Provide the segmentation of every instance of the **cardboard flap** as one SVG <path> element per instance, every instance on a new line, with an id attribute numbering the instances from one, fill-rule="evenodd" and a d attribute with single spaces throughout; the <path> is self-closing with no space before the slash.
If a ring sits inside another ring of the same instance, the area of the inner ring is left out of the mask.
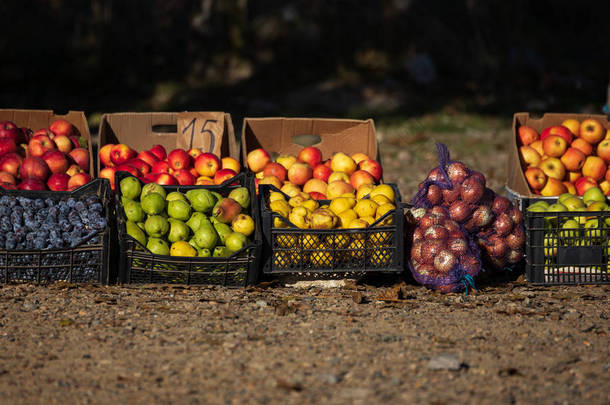
<path id="1" fill-rule="evenodd" d="M 176 147 L 188 150 L 194 147 L 221 156 L 221 146 L 225 125 L 224 120 L 226 115 L 222 112 L 182 112 L 177 114 L 177 137 Z"/>
<path id="2" fill-rule="evenodd" d="M 293 118 L 276 117 L 272 118 L 245 118 L 242 130 L 242 157 L 244 165 L 247 152 L 259 148 L 263 148 L 271 154 L 290 154 L 296 156 L 304 146 L 316 146 L 322 151 L 324 159 L 330 158 L 333 153 L 341 151 L 349 155 L 358 152 L 365 153 L 373 158 L 378 158 L 377 142 L 374 125 L 372 119 L 364 120 L 309 118 Z"/>

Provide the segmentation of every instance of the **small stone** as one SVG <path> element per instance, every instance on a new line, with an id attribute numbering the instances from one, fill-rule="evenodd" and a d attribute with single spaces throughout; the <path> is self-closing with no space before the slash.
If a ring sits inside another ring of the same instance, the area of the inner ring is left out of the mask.
<path id="1" fill-rule="evenodd" d="M 268 303 L 264 300 L 260 300 L 256 301 L 256 306 L 260 308 L 264 308 L 268 306 Z"/>
<path id="2" fill-rule="evenodd" d="M 319 376 L 318 374 L 318 379 L 322 381 L 322 382 L 326 384 L 333 385 L 339 383 L 340 379 L 337 375 L 333 374 L 320 374 Z"/>
<path id="3" fill-rule="evenodd" d="M 576 320 L 582 317 L 582 314 L 577 311 L 573 309 L 569 309 L 567 313 L 563 315 L 563 318 L 567 320 Z"/>
<path id="4" fill-rule="evenodd" d="M 431 370 L 452 370 L 456 371 L 461 369 L 463 365 L 455 354 L 451 353 L 445 353 L 436 356 L 429 360 L 427 367 Z"/>

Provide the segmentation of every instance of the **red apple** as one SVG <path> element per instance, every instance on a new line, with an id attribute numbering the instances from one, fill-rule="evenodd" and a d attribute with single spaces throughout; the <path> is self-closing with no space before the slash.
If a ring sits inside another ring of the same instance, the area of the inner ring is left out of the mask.
<path id="1" fill-rule="evenodd" d="M 307 163 L 297 162 L 292 165 L 288 171 L 288 180 L 293 184 L 301 186 L 305 184 L 308 180 L 312 178 L 313 172 L 312 168 Z"/>
<path id="2" fill-rule="evenodd" d="M 325 195 L 327 190 L 327 183 L 320 179 L 312 178 L 305 183 L 303 187 L 303 192 L 304 192 L 311 195 L 312 192 L 317 192 Z"/>
<path id="3" fill-rule="evenodd" d="M 49 150 L 56 149 L 56 145 L 48 136 L 44 135 L 35 135 L 30 141 L 28 145 L 28 155 L 34 157 L 38 157 L 42 156 L 45 152 Z"/>
<path id="4" fill-rule="evenodd" d="M 593 146 L 582 138 L 577 138 L 576 137 L 570 146 L 574 148 L 578 149 L 583 152 L 585 156 L 589 156 L 593 154 Z"/>
<path id="5" fill-rule="evenodd" d="M 221 168 L 224 169 L 230 169 L 238 173 L 241 171 L 241 167 L 239 162 L 235 159 L 231 157 L 225 157 L 221 159 Z"/>
<path id="6" fill-rule="evenodd" d="M 71 191 L 84 185 L 91 181 L 92 179 L 90 175 L 86 173 L 78 173 L 69 178 L 68 185 L 68 190 Z"/>
<path id="7" fill-rule="evenodd" d="M 33 131 L 29 128 L 21 127 L 20 129 L 22 133 L 22 135 L 20 139 L 18 140 L 21 140 L 21 143 L 29 143 L 29 141 L 33 135 Z"/>
<path id="8" fill-rule="evenodd" d="M 200 155 L 203 153 L 200 149 L 194 148 L 192 148 L 188 150 L 187 153 L 194 160 Z"/>
<path id="9" fill-rule="evenodd" d="M 167 156 L 166 150 L 165 149 L 162 145 L 156 144 L 149 150 L 158 160 L 164 160 Z"/>
<path id="10" fill-rule="evenodd" d="M 106 167 L 113 167 L 116 165 L 112 162 L 111 157 L 111 151 L 115 144 L 106 144 L 99 149 L 99 158 L 102 165 Z"/>
<path id="11" fill-rule="evenodd" d="M 151 168 L 151 173 L 169 173 L 169 168 L 170 170 L 169 164 L 165 161 L 158 161 L 158 162 L 154 164 Z"/>
<path id="12" fill-rule="evenodd" d="M 157 177 L 155 182 L 158 184 L 163 185 L 180 185 L 174 176 L 167 173 L 159 173 Z"/>
<path id="13" fill-rule="evenodd" d="M 548 136 L 555 135 L 562 137 L 568 145 L 572 142 L 573 136 L 570 130 L 563 126 L 559 125 L 557 126 L 553 126 L 545 128 L 542 132 L 540 136 L 540 140 L 544 142 L 544 141 Z"/>
<path id="14" fill-rule="evenodd" d="M 560 160 L 552 157 L 548 157 L 540 162 L 539 166 L 546 175 L 550 177 L 554 178 L 558 180 L 562 180 L 565 176 L 565 168 Z"/>
<path id="15" fill-rule="evenodd" d="M 19 188 L 14 184 L 13 184 L 5 182 L 0 182 L 0 187 L 1 187 L 8 190 L 16 190 Z"/>
<path id="16" fill-rule="evenodd" d="M 16 144 L 20 144 L 25 142 L 24 134 L 13 122 L 9 121 L 0 121 L 0 138 L 9 138 L 13 140 Z"/>
<path id="17" fill-rule="evenodd" d="M 192 167 L 188 170 L 191 175 L 196 179 L 199 177 L 201 177 L 197 171 L 194 167 Z"/>
<path id="18" fill-rule="evenodd" d="M 525 170 L 524 174 L 528 183 L 532 190 L 541 190 L 545 186 L 547 181 L 547 177 L 544 172 L 540 168 L 536 167 L 530 167 Z"/>
<path id="19" fill-rule="evenodd" d="M 552 157 L 559 157 L 563 155 L 567 149 L 568 143 L 564 138 L 558 135 L 552 135 L 547 136 L 543 141 L 543 150 L 547 156 Z"/>
<path id="20" fill-rule="evenodd" d="M 567 119 L 562 122 L 561 125 L 569 129 L 574 136 L 578 138 L 579 134 L 580 123 L 578 120 L 574 119 Z"/>
<path id="21" fill-rule="evenodd" d="M 69 138 L 72 143 L 74 149 L 75 148 L 82 147 L 86 147 L 88 146 L 86 141 L 85 138 L 81 137 L 74 136 L 70 136 Z"/>
<path id="22" fill-rule="evenodd" d="M 18 189 L 21 190 L 33 190 L 35 191 L 46 190 L 46 186 L 44 182 L 38 178 L 26 178 L 18 185 Z"/>
<path id="23" fill-rule="evenodd" d="M 530 146 L 521 146 L 519 149 L 520 156 L 527 166 L 537 167 L 541 160 L 541 157 L 535 149 Z"/>
<path id="24" fill-rule="evenodd" d="M 116 171 L 122 171 L 130 173 L 132 176 L 136 177 L 140 177 L 140 173 L 137 168 L 127 163 L 126 163 L 119 165 L 116 167 Z"/>
<path id="25" fill-rule="evenodd" d="M 176 179 L 180 185 L 194 185 L 196 181 L 196 178 L 187 170 L 182 169 L 180 170 L 176 170 L 173 175 Z"/>
<path id="26" fill-rule="evenodd" d="M 70 164 L 65 154 L 60 151 L 56 149 L 47 151 L 41 157 L 45 162 L 52 174 L 59 173 L 64 173 L 69 169 Z"/>
<path id="27" fill-rule="evenodd" d="M 214 183 L 214 184 L 219 185 L 232 178 L 238 174 L 234 171 L 230 169 L 221 169 L 216 172 L 213 179 Z"/>
<path id="28" fill-rule="evenodd" d="M 247 163 L 248 167 L 251 171 L 256 173 L 262 171 L 266 165 L 270 160 L 269 154 L 263 149 L 259 148 L 252 151 L 248 153 L 247 158 Z"/>
<path id="29" fill-rule="evenodd" d="M 590 119 L 586 119 L 581 122 L 579 130 L 580 134 L 580 138 L 586 141 L 591 144 L 595 144 L 604 139 L 605 131 L 601 123 L 595 119 L 591 118 Z"/>
<path id="30" fill-rule="evenodd" d="M 314 191 L 310 193 L 309 192 L 310 197 L 315 200 L 325 200 L 327 199 L 326 195 L 319 192 Z"/>
<path id="31" fill-rule="evenodd" d="M 73 159 L 75 163 L 79 165 L 83 170 L 87 172 L 90 167 L 89 157 L 90 158 L 88 149 L 82 148 L 75 148 L 69 152 L 69 156 Z"/>
<path id="32" fill-rule="evenodd" d="M 370 159 L 360 162 L 358 166 L 359 169 L 363 170 L 371 174 L 374 178 L 376 182 L 380 182 L 383 172 L 381 164 L 375 160 Z"/>
<path id="33" fill-rule="evenodd" d="M 367 160 L 371 160 L 371 158 L 367 155 L 363 153 L 359 152 L 358 153 L 352 154 L 350 157 L 355 161 L 357 165 L 361 162 Z"/>
<path id="34" fill-rule="evenodd" d="M 219 159 L 215 154 L 211 153 L 201 153 L 195 160 L 194 166 L 199 176 L 204 176 L 212 178 L 221 167 L 221 163 Z"/>
<path id="35" fill-rule="evenodd" d="M 610 193 L 610 182 L 607 180 L 605 180 L 599 183 L 599 187 L 606 196 L 608 196 Z M 577 192 L 573 193 L 576 194 L 576 193 Z"/>
<path id="36" fill-rule="evenodd" d="M 536 150 L 540 156 L 542 156 L 544 155 L 544 151 L 542 147 L 542 142 L 541 140 L 537 140 L 528 145 L 529 146 Z"/>
<path id="37" fill-rule="evenodd" d="M 129 160 L 126 164 L 130 165 L 137 169 L 139 173 L 139 176 L 143 176 L 149 173 L 150 173 L 151 167 L 144 161 L 138 158 L 134 158 L 134 159 Z"/>
<path id="38" fill-rule="evenodd" d="M 597 187 L 598 183 L 592 178 L 588 177 L 581 177 L 574 182 L 574 185 L 576 189 L 579 196 L 580 196 L 584 195 L 585 191 L 593 187 Z"/>
<path id="39" fill-rule="evenodd" d="M 579 171 L 583 166 L 587 157 L 578 149 L 571 147 L 569 147 L 566 151 L 561 157 L 560 159 L 563 164 L 568 171 Z"/>
<path id="40" fill-rule="evenodd" d="M 325 182 L 328 182 L 329 177 L 332 173 L 332 169 L 324 164 L 320 164 L 314 168 L 313 171 L 313 178 L 319 179 Z"/>
<path id="41" fill-rule="evenodd" d="M 152 173 L 152 172 L 141 178 L 141 182 L 142 181 L 145 183 L 157 183 L 157 179 L 164 173 Z"/>
<path id="42" fill-rule="evenodd" d="M 590 177 L 597 181 L 599 181 L 604 178 L 607 168 L 607 166 L 603 159 L 597 156 L 588 156 L 585 161 L 584 165 L 582 167 L 582 173 L 584 177 Z"/>
<path id="43" fill-rule="evenodd" d="M 197 178 L 196 181 L 195 185 L 214 185 L 214 181 L 213 180 L 208 178 L 209 177 L 201 176 Z"/>
<path id="44" fill-rule="evenodd" d="M 76 174 L 79 173 L 83 173 L 85 172 L 81 167 L 76 164 L 73 164 L 67 169 L 66 174 L 67 174 L 71 177 Z"/>
<path id="45" fill-rule="evenodd" d="M 571 171 L 567 172 L 567 177 L 566 175 L 567 181 L 574 183 L 578 178 L 582 177 L 582 173 L 579 171 Z"/>
<path id="46" fill-rule="evenodd" d="M 350 183 L 354 189 L 358 190 L 362 185 L 367 184 L 375 184 L 375 178 L 368 172 L 364 170 L 356 170 L 350 177 Z"/>
<path id="47" fill-rule="evenodd" d="M 68 188 L 68 183 L 71 177 L 65 173 L 53 173 L 49 178 L 46 183 L 48 188 L 53 191 L 66 191 Z"/>
<path id="48" fill-rule="evenodd" d="M 181 149 L 173 149 L 168 155 L 168 161 L 169 165 L 173 170 L 188 169 L 191 165 L 191 158 L 189 154 L 185 150 Z"/>
<path id="49" fill-rule="evenodd" d="M 71 123 L 63 119 L 57 119 L 50 124 L 49 129 L 57 135 L 61 135 L 68 136 L 77 135 L 78 131 Z"/>
<path id="50" fill-rule="evenodd" d="M 159 161 L 159 159 L 149 151 L 141 151 L 137 156 L 137 158 L 143 161 L 152 167 L 153 166 Z"/>
<path id="51" fill-rule="evenodd" d="M 0 156 L 13 152 L 17 152 L 18 148 L 13 139 L 9 138 L 0 138 Z"/>
<path id="52" fill-rule="evenodd" d="M 563 184 L 566 188 L 568 193 L 575 195 L 577 195 L 577 191 L 573 183 L 569 181 L 562 181 Z"/>
<path id="53" fill-rule="evenodd" d="M 525 146 L 529 145 L 533 142 L 537 141 L 539 139 L 539 135 L 536 130 L 530 127 L 526 126 L 521 126 L 518 130 L 518 136 L 521 143 L 521 145 Z"/>
<path id="54" fill-rule="evenodd" d="M 552 177 L 548 177 L 546 185 L 540 191 L 541 196 L 557 196 L 563 194 L 567 192 L 567 188 L 565 186 L 562 181 Z"/>
<path id="55" fill-rule="evenodd" d="M 610 139 L 603 139 L 597 146 L 597 151 L 596 149 L 597 156 L 601 157 L 606 163 L 610 163 Z"/>
<path id="56" fill-rule="evenodd" d="M 16 178 L 12 174 L 8 172 L 0 171 L 0 182 L 5 183 L 7 183 L 16 184 L 17 182 Z"/>
<path id="57" fill-rule="evenodd" d="M 113 163 L 118 166 L 128 161 L 136 156 L 135 151 L 128 146 L 124 144 L 118 144 L 113 146 L 110 152 L 110 158 Z"/>
<path id="58" fill-rule="evenodd" d="M 37 178 L 44 182 L 48 178 L 51 173 L 49 167 L 43 159 L 39 157 L 34 157 L 30 156 L 25 158 L 22 162 L 19 172 L 19 174 L 22 179 L 31 178 Z"/>
<path id="59" fill-rule="evenodd" d="M 109 180 L 111 188 L 112 189 L 114 190 L 116 169 L 113 167 L 108 167 L 104 168 L 100 171 L 99 176 L 101 178 L 105 178 Z"/>
<path id="60" fill-rule="evenodd" d="M 277 177 L 280 181 L 285 182 L 287 175 L 287 171 L 284 166 L 278 163 L 274 162 L 270 162 L 263 168 L 263 176 L 273 176 Z"/>
<path id="61" fill-rule="evenodd" d="M 13 175 L 13 176 L 17 176 L 23 159 L 21 156 L 14 152 L 12 153 L 8 153 L 0 157 L 0 170 L 5 171 Z"/>
<path id="62" fill-rule="evenodd" d="M 73 144 L 71 140 L 67 136 L 63 135 L 58 135 L 53 138 L 53 140 L 55 143 L 58 150 L 62 152 L 67 154 L 68 153 L 73 149 Z"/>
<path id="63" fill-rule="evenodd" d="M 302 149 L 297 156 L 297 159 L 302 162 L 307 163 L 313 168 L 320 164 L 322 161 L 322 152 L 317 147 L 309 146 Z"/>

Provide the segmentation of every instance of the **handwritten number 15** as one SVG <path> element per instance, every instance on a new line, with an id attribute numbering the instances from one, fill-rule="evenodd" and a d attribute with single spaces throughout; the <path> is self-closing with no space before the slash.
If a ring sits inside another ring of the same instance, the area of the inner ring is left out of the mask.
<path id="1" fill-rule="evenodd" d="M 215 143 L 215 137 L 213 131 L 209 129 L 205 129 L 208 124 L 216 123 L 219 121 L 210 119 L 206 119 L 201 128 L 200 135 L 205 133 L 209 135 L 210 139 L 210 147 L 208 152 L 212 153 L 214 151 Z M 182 133 L 187 135 L 190 130 L 190 135 L 189 148 L 193 148 L 193 140 L 195 135 L 195 131 L 197 118 L 193 118 L 189 123 L 183 130 Z"/>

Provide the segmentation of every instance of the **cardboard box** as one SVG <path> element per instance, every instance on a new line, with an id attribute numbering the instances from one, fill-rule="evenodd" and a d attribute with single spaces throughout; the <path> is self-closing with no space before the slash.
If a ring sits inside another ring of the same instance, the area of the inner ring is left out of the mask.
<path id="1" fill-rule="evenodd" d="M 244 118 L 241 140 L 241 161 L 243 167 L 247 167 L 246 159 L 249 152 L 258 148 L 263 148 L 273 157 L 277 155 L 288 154 L 296 156 L 304 146 L 316 146 L 322 151 L 323 159 L 329 159 L 334 152 L 341 152 L 351 155 L 358 152 L 364 153 L 380 162 L 374 123 L 372 119 L 362 120 L 314 118 L 295 118 L 273 117 L 271 118 Z M 308 138 L 315 143 L 301 141 Z"/>
<path id="2" fill-rule="evenodd" d="M 4 109 L 0 109 L 0 121 L 10 120 L 20 127 L 24 127 L 29 128 L 35 131 L 42 128 L 48 128 L 51 123 L 58 119 L 64 119 L 70 122 L 78 129 L 80 133 L 87 141 L 90 158 L 90 166 L 89 173 L 93 178 L 94 172 L 94 163 L 95 157 L 92 151 L 93 146 L 87 120 L 83 111 L 71 111 L 64 115 L 55 114 L 53 111 L 47 110 Z"/>
<path id="3" fill-rule="evenodd" d="M 606 128 L 610 128 L 610 124 L 606 115 L 582 114 L 556 113 L 546 113 L 540 118 L 532 117 L 530 113 L 526 112 L 514 113 L 513 119 L 512 130 L 513 134 L 509 151 L 507 166 L 507 175 L 506 186 L 509 196 L 516 198 L 540 198 L 540 196 L 535 194 L 531 191 L 524 174 L 525 164 L 521 160 L 518 150 L 518 130 L 520 126 L 529 126 L 535 129 L 539 133 L 546 128 L 550 126 L 559 125 L 564 121 L 568 119 L 575 119 L 579 121 L 589 118 L 596 118 Z"/>
<path id="4" fill-rule="evenodd" d="M 178 148 L 189 149 L 193 147 L 203 149 L 214 153 L 220 157 L 232 157 L 239 160 L 239 153 L 230 114 L 222 112 L 148 112 L 144 113 L 109 113 L 102 116 L 99 128 L 99 148 L 109 143 L 123 143 L 139 152 L 150 149 L 154 144 L 159 144 L 165 147 L 168 153 L 172 150 Z M 97 174 L 100 170 L 100 162 L 96 155 L 97 167 Z"/>

